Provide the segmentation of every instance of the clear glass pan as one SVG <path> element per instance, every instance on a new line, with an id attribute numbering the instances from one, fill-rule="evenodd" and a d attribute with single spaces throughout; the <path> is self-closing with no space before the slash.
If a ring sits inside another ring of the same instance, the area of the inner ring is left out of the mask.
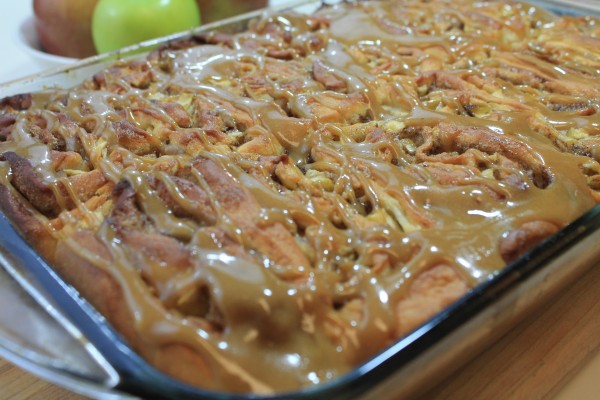
<path id="1" fill-rule="evenodd" d="M 4 216 L 0 214 L 0 303 L 12 307 L 0 307 L 0 356 L 43 378 L 91 397 L 100 398 L 118 398 L 136 396 L 158 396 L 168 398 L 209 399 L 260 399 L 258 395 L 231 395 L 205 391 L 184 385 L 157 372 L 134 353 L 78 293 L 62 281 L 22 239 Z M 490 280 L 480 285 L 458 302 L 420 328 L 356 370 L 327 384 L 268 398 L 335 399 L 375 399 L 409 397 L 433 382 L 441 379 L 463 363 L 489 342 L 505 332 L 535 307 L 566 286 L 600 260 L 600 206 L 597 206 Z M 119 59 L 140 56 L 155 46 L 190 34 L 213 30 L 232 31 L 243 29 L 250 20 L 264 11 L 259 11 L 208 25 L 192 31 L 142 43 L 119 51 L 86 59 L 71 66 L 44 73 L 0 86 L 0 97 L 52 87 L 69 87 Z M 587 8 L 563 5 L 556 1 L 532 1 L 556 12 L 583 15 L 598 14 L 599 5 L 587 4 Z M 285 9 L 302 7 L 302 12 L 311 12 L 322 3 L 316 0 L 290 3 Z"/>

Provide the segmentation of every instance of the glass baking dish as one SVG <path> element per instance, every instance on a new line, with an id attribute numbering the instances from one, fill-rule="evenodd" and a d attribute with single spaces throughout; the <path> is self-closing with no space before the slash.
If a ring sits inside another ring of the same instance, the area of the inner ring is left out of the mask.
<path id="1" fill-rule="evenodd" d="M 149 397 L 200 399 L 282 399 L 289 398 L 312 399 L 400 398 L 412 396 L 438 382 L 554 294 L 562 289 L 600 260 L 600 204 L 589 211 L 548 240 L 505 268 L 492 278 L 479 285 L 457 302 L 371 360 L 332 382 L 294 392 L 265 397 L 257 395 L 235 395 L 206 391 L 183 384 L 158 372 L 133 352 L 99 314 L 51 269 L 22 239 L 5 216 L 0 215 L 0 287 L 0 301 L 13 307 L 2 307 L 0 314 L 0 355 L 38 376 L 88 396 L 102 398 Z M 186 32 L 132 46 L 119 51 L 86 59 L 72 66 L 44 73 L 0 86 L 0 97 L 52 87 L 69 87 L 119 59 L 140 57 L 155 46 L 190 34 Z M 265 11 L 261 10 L 195 29 L 192 34 L 213 30 L 233 32 L 243 29 L 248 22 Z M 599 14 L 592 7 L 588 9 L 552 2 L 532 1 L 554 12 L 581 15 Z M 298 9 L 309 14 L 322 3 L 316 0 L 292 3 L 280 9 Z"/>

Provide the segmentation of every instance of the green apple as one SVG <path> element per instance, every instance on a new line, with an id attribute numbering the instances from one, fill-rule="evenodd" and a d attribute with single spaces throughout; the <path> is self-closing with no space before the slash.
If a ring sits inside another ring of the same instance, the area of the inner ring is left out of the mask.
<path id="1" fill-rule="evenodd" d="M 100 0 L 96 6 L 92 19 L 92 36 L 97 52 L 102 53 L 114 50 L 146 40 L 171 34 L 192 28 L 200 24 L 200 12 L 195 0 Z"/>

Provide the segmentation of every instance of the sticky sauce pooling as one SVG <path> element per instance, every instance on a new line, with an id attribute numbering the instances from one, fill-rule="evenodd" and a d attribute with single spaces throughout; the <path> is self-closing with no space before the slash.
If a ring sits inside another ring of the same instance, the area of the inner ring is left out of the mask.
<path id="1" fill-rule="evenodd" d="M 114 325 L 131 327 L 123 334 L 141 354 L 160 369 L 193 384 L 226 391 L 272 393 L 325 382 L 353 369 L 482 281 L 489 278 L 523 250 L 576 218 L 598 202 L 600 168 L 597 150 L 600 52 L 596 19 L 557 18 L 527 4 L 496 2 L 457 4 L 412 2 L 402 7 L 381 1 L 326 7 L 310 18 L 294 14 L 274 15 L 255 22 L 247 32 L 234 35 L 213 34 L 161 48 L 142 61 L 117 64 L 74 89 L 33 95 L 33 104 L 23 109 L 6 104 L 2 129 L 0 181 L 43 225 L 56 244 L 44 254 L 58 265 L 78 259 L 108 273 L 121 288 L 126 314 L 106 316 Z"/>

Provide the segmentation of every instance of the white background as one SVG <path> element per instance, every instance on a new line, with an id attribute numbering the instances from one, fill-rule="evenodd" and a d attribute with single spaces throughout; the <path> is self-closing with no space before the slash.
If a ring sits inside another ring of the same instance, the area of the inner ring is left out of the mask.
<path id="1" fill-rule="evenodd" d="M 17 35 L 19 27 L 24 20 L 32 14 L 32 2 L 28 0 L 0 0 L 0 83 L 20 78 L 44 70 L 46 67 L 42 64 L 35 61 L 18 43 Z"/>

